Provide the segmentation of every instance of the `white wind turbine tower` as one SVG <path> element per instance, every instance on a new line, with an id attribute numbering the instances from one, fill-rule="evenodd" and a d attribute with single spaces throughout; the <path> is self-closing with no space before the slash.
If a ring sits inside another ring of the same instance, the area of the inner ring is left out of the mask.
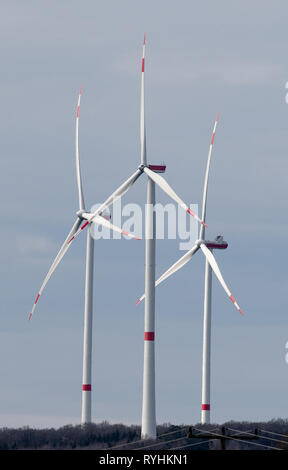
<path id="1" fill-rule="evenodd" d="M 80 103 L 81 95 L 81 89 L 80 89 L 77 106 L 76 119 L 75 145 L 76 149 L 76 173 L 78 193 L 79 209 L 77 213 L 77 219 L 54 260 L 50 268 L 38 293 L 31 312 L 29 316 L 29 320 L 31 319 L 39 299 L 47 283 L 68 249 L 75 236 L 88 226 L 87 235 L 86 262 L 85 300 L 84 315 L 84 330 L 83 353 L 83 371 L 82 394 L 82 406 L 81 423 L 83 424 L 91 422 L 91 405 L 92 347 L 92 327 L 93 305 L 93 273 L 94 251 L 94 240 L 91 235 L 91 213 L 87 212 L 85 208 L 82 185 L 80 166 L 78 139 Z M 109 197 L 99 208 L 93 215 L 93 222 L 104 226 L 128 236 L 138 238 L 133 235 L 129 234 L 111 223 L 106 217 L 101 215 L 105 209 L 113 202 L 115 195 L 119 189 Z M 85 223 L 81 226 L 81 224 L 85 219 Z"/>
<path id="2" fill-rule="evenodd" d="M 204 308 L 203 333 L 203 350 L 202 373 L 202 393 L 201 420 L 202 424 L 206 424 L 210 423 L 210 386 L 211 364 L 211 291 L 212 287 L 211 270 L 213 270 L 220 283 L 235 306 L 243 316 L 243 313 L 229 289 L 223 278 L 212 251 L 214 249 L 226 249 L 228 246 L 227 242 L 223 241 L 223 237 L 219 236 L 213 241 L 205 240 L 206 212 L 208 183 L 211 157 L 216 128 L 220 114 L 217 115 L 212 134 L 209 150 L 206 170 L 204 184 L 202 208 L 202 224 L 200 230 L 200 236 L 191 249 L 175 263 L 163 274 L 159 277 L 155 284 L 155 287 L 165 280 L 185 265 L 200 248 L 204 254 L 206 259 L 205 268 Z M 137 303 L 143 300 L 146 296 L 146 292 L 144 293 Z"/>

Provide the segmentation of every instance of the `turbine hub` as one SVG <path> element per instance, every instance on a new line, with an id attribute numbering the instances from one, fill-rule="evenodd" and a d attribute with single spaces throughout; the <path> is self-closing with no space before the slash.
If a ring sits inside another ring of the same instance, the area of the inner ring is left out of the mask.
<path id="1" fill-rule="evenodd" d="M 83 209 L 82 209 L 78 211 L 77 210 L 76 214 L 78 217 L 78 218 L 82 220 L 83 218 L 83 213 L 85 213 L 87 212 Z"/>

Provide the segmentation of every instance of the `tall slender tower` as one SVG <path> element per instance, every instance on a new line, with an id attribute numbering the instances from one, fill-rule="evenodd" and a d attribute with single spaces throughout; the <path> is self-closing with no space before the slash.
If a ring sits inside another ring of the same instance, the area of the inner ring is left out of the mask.
<path id="1" fill-rule="evenodd" d="M 205 261 L 205 277 L 204 300 L 204 308 L 203 331 L 203 344 L 202 367 L 202 394 L 201 417 L 201 424 L 210 424 L 210 375 L 211 353 L 211 301 L 212 279 L 212 270 L 210 265 L 207 259 Z"/>
<path id="2" fill-rule="evenodd" d="M 155 232 L 155 213 L 154 209 L 155 201 L 155 183 L 148 177 L 147 190 L 146 223 L 146 240 L 145 269 L 145 291 L 146 297 L 145 308 L 144 331 L 144 359 L 143 382 L 142 424 L 141 434 L 143 438 L 156 438 L 156 415 L 155 392 L 155 300 L 155 251 L 156 247 Z"/>
<path id="3" fill-rule="evenodd" d="M 82 392 L 82 405 L 81 424 L 86 424 L 91 422 L 91 398 L 92 388 L 91 384 L 92 380 L 92 330 L 93 308 L 93 278 L 94 256 L 94 240 L 91 234 L 91 226 L 89 226 L 87 232 L 86 268 L 85 297 L 84 324 L 83 356 L 83 369 Z"/>

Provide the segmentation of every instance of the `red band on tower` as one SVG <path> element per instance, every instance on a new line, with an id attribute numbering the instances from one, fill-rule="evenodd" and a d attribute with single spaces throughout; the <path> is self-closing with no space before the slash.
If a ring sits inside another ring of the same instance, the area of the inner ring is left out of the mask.
<path id="1" fill-rule="evenodd" d="M 83 384 L 82 389 L 84 391 L 91 391 L 92 390 L 91 385 L 92 384 Z"/>
<path id="2" fill-rule="evenodd" d="M 144 340 L 147 341 L 154 341 L 155 337 L 155 333 L 153 332 L 145 332 L 144 335 Z"/>
<path id="3" fill-rule="evenodd" d="M 205 411 L 210 411 L 210 404 L 202 404 L 202 410 Z"/>

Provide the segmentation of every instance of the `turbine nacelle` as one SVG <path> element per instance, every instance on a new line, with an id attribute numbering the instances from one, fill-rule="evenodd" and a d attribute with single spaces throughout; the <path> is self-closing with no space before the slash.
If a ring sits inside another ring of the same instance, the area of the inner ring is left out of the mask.
<path id="1" fill-rule="evenodd" d="M 165 173 L 166 169 L 166 165 L 162 164 L 164 165 L 151 165 L 150 163 L 147 167 L 151 170 L 157 173 Z"/>
<path id="2" fill-rule="evenodd" d="M 204 245 L 211 250 L 214 249 L 225 249 L 228 247 L 228 243 L 227 242 L 223 240 L 223 236 L 222 235 L 218 235 L 213 241 L 199 239 L 195 241 L 195 244 L 199 249 L 202 244 Z"/>
<path id="3" fill-rule="evenodd" d="M 211 250 L 212 249 L 227 249 L 228 245 L 228 243 L 227 242 L 223 240 L 223 236 L 219 235 L 213 241 L 207 240 L 204 241 L 205 245 Z"/>
<path id="4" fill-rule="evenodd" d="M 141 172 L 142 174 L 145 170 L 145 168 L 147 168 L 151 170 L 156 173 L 165 173 L 166 169 L 166 165 L 165 164 L 157 165 L 147 164 L 149 165 L 141 164 L 138 168 Z"/>
<path id="5" fill-rule="evenodd" d="M 77 217 L 81 220 L 79 221 L 86 220 L 91 221 L 89 220 L 93 217 L 93 213 L 92 212 L 88 212 L 83 209 L 76 212 Z M 99 216 L 101 216 L 108 221 L 111 220 L 111 216 L 110 213 L 103 211 L 99 213 Z"/>
<path id="6" fill-rule="evenodd" d="M 78 217 L 82 220 L 85 220 L 93 222 L 91 219 L 94 217 L 95 217 L 95 213 L 83 211 L 78 211 L 77 213 Z M 111 219 L 111 214 L 105 211 L 102 211 L 97 215 L 100 216 L 108 221 L 112 220 Z"/>

